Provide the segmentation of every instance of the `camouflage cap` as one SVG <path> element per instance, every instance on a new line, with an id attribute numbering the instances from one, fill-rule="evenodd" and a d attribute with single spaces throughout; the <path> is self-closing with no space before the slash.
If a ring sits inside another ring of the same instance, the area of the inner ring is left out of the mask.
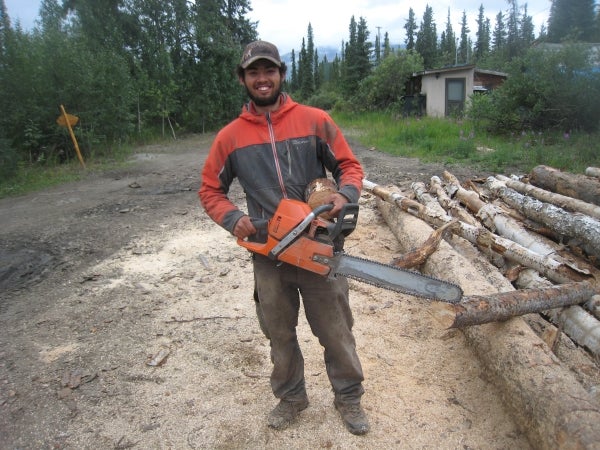
<path id="1" fill-rule="evenodd" d="M 281 67 L 281 59 L 277 47 L 269 42 L 263 41 L 254 41 L 246 46 L 243 53 L 240 64 L 242 69 L 246 69 L 251 64 L 260 59 L 266 59 L 274 63 L 277 67 Z"/>

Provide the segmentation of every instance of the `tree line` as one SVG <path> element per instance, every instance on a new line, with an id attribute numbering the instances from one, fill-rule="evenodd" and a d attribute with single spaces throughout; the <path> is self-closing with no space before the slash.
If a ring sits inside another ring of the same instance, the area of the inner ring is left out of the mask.
<path id="1" fill-rule="evenodd" d="M 372 44 L 365 18 L 350 18 L 349 39 L 342 43 L 340 54 L 331 62 L 317 57 L 311 24 L 296 62 L 296 54 L 292 51 L 292 72 L 287 86 L 297 97 L 323 108 L 344 107 L 352 111 L 389 111 L 397 114 L 408 112 L 404 104 L 406 89 L 412 75 L 422 70 L 471 64 L 481 68 L 508 73 L 505 88 L 496 90 L 489 95 L 474 99 L 469 115 L 489 131 L 508 134 L 517 132 L 548 130 L 571 130 L 596 131 L 600 125 L 600 13 L 595 9 L 594 0 L 553 0 L 548 24 L 542 26 L 537 35 L 527 5 L 519 6 L 516 0 L 507 0 L 508 9 L 496 13 L 494 26 L 486 15 L 482 4 L 479 9 L 474 41 L 468 26 L 466 12 L 462 14 L 459 31 L 455 32 L 448 12 L 443 31 L 439 34 L 432 8 L 427 4 L 419 24 L 411 7 L 404 27 L 406 40 L 401 48 L 392 48 L 387 31 L 381 41 L 378 35 Z"/>
<path id="2" fill-rule="evenodd" d="M 332 61 L 320 60 L 316 53 L 312 28 L 309 23 L 306 44 L 304 39 L 296 63 L 296 54 L 292 51 L 292 69 L 290 89 L 305 99 L 318 92 L 323 85 L 328 85 L 328 91 L 337 86 L 340 93 L 355 94 L 361 82 L 379 66 L 384 59 L 395 53 L 405 53 L 416 52 L 422 59 L 422 70 L 466 64 L 475 64 L 480 68 L 501 71 L 507 70 L 515 59 L 524 56 L 533 45 L 544 43 L 600 42 L 600 15 L 595 9 L 594 0 L 552 0 L 552 4 L 548 27 L 544 24 L 536 36 L 532 18 L 529 14 L 527 3 L 520 7 L 516 0 L 507 0 L 508 10 L 497 12 L 494 25 L 486 14 L 483 4 L 479 7 L 474 40 L 467 22 L 466 11 L 462 13 L 459 32 L 454 31 L 449 8 L 443 29 L 440 33 L 434 17 L 433 8 L 427 5 L 419 23 L 414 10 L 410 8 L 404 25 L 405 39 L 401 49 L 391 49 L 388 31 L 384 33 L 383 42 L 378 34 L 372 43 L 370 39 L 366 19 L 361 17 L 357 22 L 352 16 L 349 26 L 349 40 L 342 43 L 342 52 Z"/>
<path id="3" fill-rule="evenodd" d="M 57 126 L 56 121 L 61 103 L 71 113 L 81 118 L 75 130 L 83 153 L 111 152 L 115 145 L 135 139 L 146 139 L 158 130 L 167 134 L 183 128 L 192 131 L 211 130 L 231 119 L 244 100 L 243 92 L 238 87 L 235 72 L 242 46 L 257 38 L 256 27 L 246 16 L 250 8 L 249 0 L 198 0 L 194 2 L 177 0 L 42 0 L 37 25 L 33 30 L 24 30 L 10 21 L 4 0 L 0 0 L 0 107 L 4 112 L 0 117 L 0 163 L 5 175 L 20 161 L 33 163 L 72 157 L 71 145 L 65 130 Z"/>
<path id="4" fill-rule="evenodd" d="M 256 24 L 246 17 L 252 6 L 250 0 L 65 0 L 42 0 L 36 27 L 27 31 L 10 21 L 4 0 L 0 0 L 0 103 L 3 113 L 0 117 L 0 174 L 7 177 L 19 163 L 45 163 L 74 157 L 67 133 L 55 124 L 61 103 L 81 120 L 75 130 L 82 150 L 89 155 L 104 152 L 123 142 L 146 139 L 159 133 L 167 135 L 184 130 L 194 132 L 213 130 L 235 117 L 245 99 L 245 91 L 238 85 L 234 70 L 244 45 L 257 38 Z M 458 33 L 454 31 L 449 10 L 442 32 L 438 32 L 432 7 L 427 5 L 419 24 L 411 7 L 404 28 L 406 39 L 401 47 L 391 45 L 388 32 L 371 40 L 366 18 L 350 19 L 347 40 L 342 42 L 340 54 L 331 61 L 319 56 L 311 24 L 298 52 L 293 50 L 286 87 L 296 98 L 326 108 L 337 106 L 355 110 L 399 109 L 407 81 L 412 73 L 423 69 L 460 64 L 476 64 L 484 69 L 507 70 L 537 42 L 599 41 L 599 19 L 592 0 L 553 0 L 549 23 L 536 37 L 526 4 L 521 8 L 515 0 L 507 0 L 508 8 L 496 14 L 493 28 L 481 5 L 473 41 L 464 11 Z"/>

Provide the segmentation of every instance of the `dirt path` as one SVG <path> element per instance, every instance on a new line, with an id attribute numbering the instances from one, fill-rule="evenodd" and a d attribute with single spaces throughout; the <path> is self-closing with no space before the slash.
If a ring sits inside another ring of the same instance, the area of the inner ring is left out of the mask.
<path id="1" fill-rule="evenodd" d="M 266 427 L 266 416 L 275 403 L 269 387 L 269 347 L 256 322 L 252 297 L 252 271 L 247 253 L 224 231 L 212 223 L 202 211 L 197 200 L 198 174 L 213 136 L 196 136 L 165 146 L 143 147 L 126 170 L 87 177 L 82 181 L 26 196 L 0 201 L 0 449 L 126 449 L 277 449 L 286 448 L 385 449 L 526 449 L 530 446 L 503 409 L 498 395 L 459 331 L 447 332 L 434 327 L 426 313 L 426 301 L 352 282 L 351 300 L 355 317 L 355 334 L 366 377 L 364 402 L 373 430 L 362 438 L 347 433 L 336 413 L 319 346 L 302 316 L 299 327 L 300 342 L 306 359 L 307 386 L 311 403 L 292 427 L 279 433 Z M 378 214 L 372 197 L 363 194 L 358 228 L 345 243 L 348 253 L 388 262 L 395 254 L 397 242 Z M 371 181 L 401 184 L 440 174 L 444 168 L 354 147 Z M 169 355 L 158 367 L 146 364 L 162 351 Z M 242 205 L 244 196 L 237 185 L 231 194 Z"/>

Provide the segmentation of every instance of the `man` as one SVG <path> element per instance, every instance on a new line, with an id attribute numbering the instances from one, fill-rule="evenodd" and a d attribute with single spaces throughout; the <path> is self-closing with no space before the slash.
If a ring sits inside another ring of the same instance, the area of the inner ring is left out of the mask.
<path id="1" fill-rule="evenodd" d="M 281 90 L 287 69 L 274 44 L 256 40 L 245 47 L 238 70 L 239 82 L 246 88 L 250 101 L 244 107 L 240 115 L 217 134 L 202 172 L 202 182 L 199 192 L 201 203 L 211 218 L 239 239 L 252 239 L 257 231 L 250 218 L 270 219 L 282 198 L 304 200 L 305 189 L 312 180 L 325 177 L 329 170 L 339 187 L 338 192 L 330 196 L 326 203 L 334 204 L 331 214 L 335 217 L 345 203 L 358 201 L 362 185 L 363 171 L 338 127 L 324 111 L 296 103 Z M 273 368 L 270 380 L 274 395 L 281 400 L 268 416 L 269 427 L 283 430 L 309 405 L 305 385 L 303 357 L 297 339 L 296 330 L 301 295 L 306 316 L 312 331 L 324 348 L 325 365 L 334 393 L 334 403 L 349 431 L 355 434 L 365 434 L 369 429 L 368 421 L 360 404 L 363 393 L 363 375 L 352 332 L 353 319 L 349 304 L 347 280 L 342 277 L 330 282 L 323 276 L 255 254 L 253 260 L 257 313 L 264 332 L 270 340 Z M 239 210 L 227 197 L 230 185 L 236 176 L 246 195 L 248 215 Z"/>

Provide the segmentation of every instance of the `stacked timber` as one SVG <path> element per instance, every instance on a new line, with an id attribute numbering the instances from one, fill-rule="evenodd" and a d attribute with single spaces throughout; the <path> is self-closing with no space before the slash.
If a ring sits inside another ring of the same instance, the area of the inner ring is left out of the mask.
<path id="1" fill-rule="evenodd" d="M 423 272 L 460 284 L 466 294 L 459 304 L 432 303 L 430 314 L 443 327 L 461 329 L 486 367 L 489 374 L 504 393 L 503 399 L 536 448 L 597 448 L 600 440 L 600 334 L 600 209 L 600 171 L 589 167 L 585 176 L 566 175 L 557 170 L 540 165 L 526 177 L 489 177 L 483 182 L 467 182 L 463 184 L 449 172 L 431 178 L 431 184 L 413 183 L 410 192 L 403 192 L 395 186 L 379 186 L 365 179 L 364 187 L 376 196 L 379 210 L 397 238 L 403 254 L 418 254 L 419 258 L 399 258 L 393 262 L 408 268 L 413 260 Z M 571 343 L 572 352 L 556 351 L 559 340 Z M 594 375 L 586 380 L 582 372 Z"/>

